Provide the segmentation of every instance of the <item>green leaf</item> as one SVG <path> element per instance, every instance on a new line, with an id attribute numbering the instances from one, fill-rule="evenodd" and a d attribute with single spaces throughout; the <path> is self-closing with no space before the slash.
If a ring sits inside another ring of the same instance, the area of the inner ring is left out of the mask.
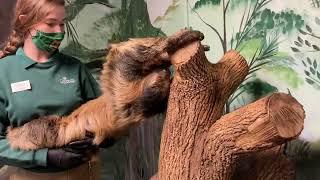
<path id="1" fill-rule="evenodd" d="M 310 84 L 311 85 L 313 85 L 315 82 L 312 80 L 308 78 L 306 78 L 306 82 Z"/>
<path id="2" fill-rule="evenodd" d="M 298 35 L 298 40 L 301 44 L 302 43 L 304 42 L 302 38 L 299 36 Z"/>
<path id="3" fill-rule="evenodd" d="M 302 44 L 296 41 L 294 41 L 295 45 L 299 47 L 302 47 Z"/>
<path id="4" fill-rule="evenodd" d="M 241 48 L 241 54 L 245 57 L 249 57 L 247 58 L 251 57 L 250 58 L 254 56 L 255 57 L 254 60 L 256 57 L 255 55 L 259 54 L 258 53 L 257 51 L 261 49 L 261 39 L 250 39 L 250 40 L 242 42 L 242 43 L 239 47 L 240 50 Z"/>
<path id="5" fill-rule="evenodd" d="M 306 67 L 307 67 L 306 63 L 302 60 L 303 65 Z"/>
<path id="6" fill-rule="evenodd" d="M 264 70 L 269 71 L 270 71 L 276 76 L 278 80 L 280 80 L 288 85 L 292 88 L 297 88 L 303 84 L 304 82 L 304 77 L 306 76 L 301 76 L 301 74 L 300 74 L 293 69 L 289 67 L 286 65 L 278 65 L 276 66 L 265 67 Z"/>
<path id="7" fill-rule="evenodd" d="M 235 95 L 234 96 L 230 101 L 231 102 L 232 102 L 236 99 L 247 90 L 245 89 L 242 90 Z"/>
<path id="8" fill-rule="evenodd" d="M 279 91 L 278 90 L 277 88 L 271 85 L 266 82 L 259 79 L 255 79 L 243 85 L 243 87 L 246 91 L 247 94 L 253 97 L 254 100 L 256 100 L 262 97 L 272 93 L 275 92 Z"/>
<path id="9" fill-rule="evenodd" d="M 312 28 L 308 25 L 306 25 L 306 28 L 308 32 L 312 33 Z"/>
<path id="10" fill-rule="evenodd" d="M 204 6 L 213 5 L 220 5 L 221 1 L 222 0 L 199 0 L 195 3 L 195 7 L 194 5 L 193 9 L 198 9 Z"/>
<path id="11" fill-rule="evenodd" d="M 301 51 L 297 48 L 293 47 L 291 47 L 292 51 L 295 52 L 299 52 Z"/>
<path id="12" fill-rule="evenodd" d="M 299 28 L 299 32 L 304 35 L 306 35 L 308 34 L 304 31 L 300 29 Z"/>
<path id="13" fill-rule="evenodd" d="M 314 68 L 310 67 L 310 71 L 314 76 L 316 73 L 316 72 Z"/>
<path id="14" fill-rule="evenodd" d="M 317 76 L 320 81 L 320 74 L 317 70 Z"/>
<path id="15" fill-rule="evenodd" d="M 313 49 L 317 50 L 315 51 L 320 51 L 320 48 L 316 45 L 312 45 Z"/>
<path id="16" fill-rule="evenodd" d="M 310 58 L 308 56 L 307 58 L 307 62 L 311 65 L 312 65 L 312 62 Z"/>
<path id="17" fill-rule="evenodd" d="M 305 44 L 310 47 L 311 47 L 311 43 L 309 41 L 305 40 Z"/>
<path id="18" fill-rule="evenodd" d="M 314 69 L 317 69 L 317 64 L 316 60 L 314 60 L 313 65 Z"/>
<path id="19" fill-rule="evenodd" d="M 305 70 L 306 71 L 304 71 L 307 76 L 310 76 L 310 73 L 309 72 Z"/>
<path id="20" fill-rule="evenodd" d="M 231 50 L 234 43 L 234 37 L 232 37 L 230 42 L 231 48 Z"/>

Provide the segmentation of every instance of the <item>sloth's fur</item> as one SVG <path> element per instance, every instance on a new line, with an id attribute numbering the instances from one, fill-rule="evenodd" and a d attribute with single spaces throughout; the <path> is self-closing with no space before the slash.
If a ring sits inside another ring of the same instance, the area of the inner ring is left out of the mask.
<path id="1" fill-rule="evenodd" d="M 42 148 L 47 148 L 60 147 L 72 141 L 85 138 L 87 132 L 94 133 L 94 144 L 100 144 L 107 137 L 112 137 L 120 135 L 132 125 L 140 122 L 144 119 L 154 115 L 165 111 L 170 87 L 170 73 L 168 69 L 170 65 L 170 55 L 180 48 L 194 41 L 200 40 L 204 37 L 200 32 L 194 31 L 183 30 L 167 38 L 162 37 L 133 39 L 117 44 L 111 45 L 109 52 L 100 77 L 102 92 L 101 96 L 84 104 L 78 108 L 68 116 L 47 116 L 32 120 L 20 127 L 14 128 L 8 128 L 7 138 L 11 147 L 26 150 L 32 150 Z"/>

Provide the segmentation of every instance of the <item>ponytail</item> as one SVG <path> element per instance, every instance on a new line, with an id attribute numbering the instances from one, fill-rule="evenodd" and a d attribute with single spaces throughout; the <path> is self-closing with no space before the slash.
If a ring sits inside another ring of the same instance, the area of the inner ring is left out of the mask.
<path id="1" fill-rule="evenodd" d="M 22 46 L 23 44 L 23 40 L 22 36 L 18 34 L 15 30 L 12 30 L 10 35 L 4 45 L 4 47 L 1 51 L 0 49 L 0 59 L 5 57 L 9 55 L 15 54 L 18 48 Z"/>

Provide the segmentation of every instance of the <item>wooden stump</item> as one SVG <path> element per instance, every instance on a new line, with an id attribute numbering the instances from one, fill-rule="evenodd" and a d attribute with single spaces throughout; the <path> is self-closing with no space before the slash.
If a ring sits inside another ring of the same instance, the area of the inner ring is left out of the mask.
<path id="1" fill-rule="evenodd" d="M 229 97 L 246 77 L 249 69 L 245 60 L 237 51 L 228 51 L 217 64 L 212 64 L 207 60 L 200 42 L 194 42 L 175 53 L 172 57 L 172 63 L 175 70 L 175 74 L 170 90 L 167 115 L 164 125 L 161 140 L 158 179 L 163 180 L 187 180 L 191 179 L 224 180 L 235 178 L 235 169 L 239 161 L 253 155 L 256 160 L 266 155 L 280 154 L 269 148 L 281 149 L 282 144 L 296 137 L 301 133 L 305 116 L 303 108 L 292 96 L 281 93 L 276 93 L 261 99 L 226 115 L 222 116 L 225 103 Z M 255 179 L 268 179 L 267 169 L 260 170 L 266 172 L 258 172 L 250 175 Z M 269 163 L 271 169 L 280 166 L 286 166 L 282 158 Z M 287 170 L 289 177 L 292 173 Z M 256 161 L 257 164 L 264 161 Z M 256 169 L 262 166 L 256 165 Z"/>

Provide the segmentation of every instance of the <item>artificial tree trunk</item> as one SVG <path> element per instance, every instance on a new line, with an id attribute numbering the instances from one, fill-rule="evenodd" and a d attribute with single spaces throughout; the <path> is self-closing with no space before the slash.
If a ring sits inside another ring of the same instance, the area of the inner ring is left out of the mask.
<path id="1" fill-rule="evenodd" d="M 240 158 L 237 163 L 237 167 L 233 175 L 232 179 L 239 180 L 291 180 L 295 179 L 295 164 L 293 160 L 287 157 L 284 153 L 284 145 L 280 146 L 277 146 L 273 148 L 263 151 L 255 153 L 249 154 Z"/>
<path id="2" fill-rule="evenodd" d="M 257 163 L 266 161 L 258 159 L 265 154 L 275 154 L 278 158 L 280 154 L 273 149 L 281 149 L 281 144 L 298 136 L 303 129 L 304 111 L 301 105 L 290 95 L 279 93 L 273 94 L 223 116 L 224 105 L 229 97 L 246 77 L 249 69 L 245 60 L 237 51 L 228 51 L 217 64 L 211 64 L 206 57 L 200 42 L 195 42 L 173 54 L 172 61 L 175 71 L 174 79 L 171 85 L 167 114 L 162 133 L 160 150 L 158 179 L 163 180 L 178 180 L 201 179 L 216 180 L 237 179 L 234 172 L 239 161 L 244 161 L 254 154 Z M 268 179 L 264 173 L 257 172 L 256 174 L 251 174 L 252 179 Z M 276 160 L 269 165 L 271 169 L 284 163 L 282 159 L 278 164 Z"/>

